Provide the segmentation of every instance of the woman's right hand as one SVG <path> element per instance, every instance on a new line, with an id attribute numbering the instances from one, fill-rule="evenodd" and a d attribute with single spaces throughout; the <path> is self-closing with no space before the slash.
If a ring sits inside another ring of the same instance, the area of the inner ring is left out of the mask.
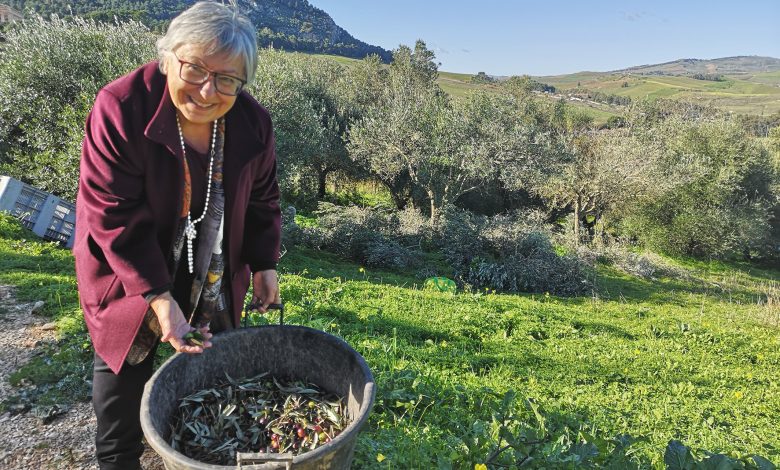
<path id="1" fill-rule="evenodd" d="M 182 338 L 188 333 L 195 330 L 186 320 L 182 311 L 178 304 L 168 291 L 154 298 L 150 303 L 150 305 L 157 317 L 162 333 L 161 342 L 169 342 L 174 348 L 178 352 L 188 353 L 193 354 L 202 353 L 205 348 L 209 348 L 212 344 L 209 340 L 212 336 L 207 327 L 197 330 L 204 336 L 204 342 L 202 346 L 192 345 Z"/>

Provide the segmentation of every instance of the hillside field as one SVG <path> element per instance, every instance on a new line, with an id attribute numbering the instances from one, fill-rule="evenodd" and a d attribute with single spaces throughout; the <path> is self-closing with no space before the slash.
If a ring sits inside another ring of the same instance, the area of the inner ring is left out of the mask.
<path id="1" fill-rule="evenodd" d="M 772 72 L 741 76 L 731 76 L 722 81 L 698 80 L 690 77 L 655 75 L 632 75 L 583 72 L 583 73 L 560 76 L 536 77 L 539 81 L 556 87 L 560 92 L 579 87 L 614 95 L 627 96 L 635 100 L 660 98 L 679 99 L 712 106 L 724 110 L 743 114 L 768 115 L 780 112 L 780 73 Z"/>
<path id="2" fill-rule="evenodd" d="M 390 273 L 366 269 L 321 252 L 293 248 L 280 263 L 282 297 L 287 307 L 286 322 L 319 328 L 344 339 L 366 358 L 379 387 L 369 424 L 358 440 L 355 468 L 473 468 L 481 463 L 508 464 L 529 457 L 555 468 L 588 456 L 596 466 L 620 463 L 618 468 L 663 468 L 664 449 L 670 440 L 678 439 L 702 456 L 701 449 L 743 457 L 756 453 L 780 464 L 780 384 L 776 372 L 780 363 L 780 272 L 749 265 L 666 260 L 668 274 L 652 279 L 637 278 L 603 263 L 593 275 L 594 291 L 585 297 L 559 298 L 545 294 L 506 295 L 489 291 L 440 292 L 426 289 L 412 273 Z M 13 374 L 12 383 L 38 386 L 27 398 L 43 404 L 85 400 L 91 350 L 78 307 L 71 252 L 39 241 L 6 216 L 0 218 L 0 283 L 15 285 L 21 301 L 45 300 L 45 314 L 57 319 L 63 341 Z M 499 437 L 515 439 L 516 448 L 499 452 Z M 254 323 L 266 323 L 275 319 L 253 316 Z"/>

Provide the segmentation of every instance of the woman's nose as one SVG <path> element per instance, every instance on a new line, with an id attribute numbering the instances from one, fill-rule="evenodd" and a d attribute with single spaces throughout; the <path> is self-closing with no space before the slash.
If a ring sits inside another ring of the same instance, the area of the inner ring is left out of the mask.
<path id="1" fill-rule="evenodd" d="M 213 76 L 209 76 L 208 80 L 202 84 L 200 88 L 200 92 L 203 97 L 209 97 L 216 94 L 215 79 L 217 79 Z"/>

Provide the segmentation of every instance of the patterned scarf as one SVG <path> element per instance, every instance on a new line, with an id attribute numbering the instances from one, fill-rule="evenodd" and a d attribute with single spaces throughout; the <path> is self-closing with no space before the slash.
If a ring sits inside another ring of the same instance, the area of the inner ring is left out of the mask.
<path id="1" fill-rule="evenodd" d="M 217 124 L 217 134 L 213 149 L 214 155 L 213 170 L 210 178 L 211 194 L 205 217 L 199 224 L 196 250 L 194 260 L 194 278 L 190 296 L 190 312 L 184 312 L 190 324 L 196 327 L 209 326 L 212 331 L 221 331 L 233 328 L 224 284 L 222 282 L 225 264 L 222 243 L 224 227 L 224 196 L 223 175 L 225 122 L 222 117 Z M 126 358 L 129 364 L 134 365 L 142 362 L 159 341 L 162 333 L 154 311 L 149 307 L 146 312 L 143 322 Z M 177 229 L 172 256 L 169 262 L 169 269 L 173 277 L 177 271 L 186 243 L 185 228 L 191 202 L 191 177 L 187 160 L 183 157 L 184 173 L 185 179 L 181 214 Z"/>

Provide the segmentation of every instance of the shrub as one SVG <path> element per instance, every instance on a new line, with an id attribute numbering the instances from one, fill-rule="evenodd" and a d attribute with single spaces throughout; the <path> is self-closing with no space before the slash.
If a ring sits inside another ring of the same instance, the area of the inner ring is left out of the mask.
<path id="1" fill-rule="evenodd" d="M 408 246 L 415 246 L 427 251 L 434 249 L 436 242 L 436 233 L 429 218 L 425 216 L 418 210 L 412 207 L 408 207 L 400 211 L 394 212 L 390 227 L 393 227 L 393 235 L 401 243 Z"/>
<path id="2" fill-rule="evenodd" d="M 480 288 L 488 288 L 511 292 L 548 292 L 560 295 L 575 295 L 586 290 L 589 285 L 585 278 L 585 265 L 574 256 L 569 255 L 559 256 L 550 240 L 550 229 L 543 224 L 541 214 L 532 212 L 486 217 L 475 216 L 454 208 L 448 208 L 442 218 L 443 253 L 461 282 Z"/>
<path id="3" fill-rule="evenodd" d="M 318 249 L 324 249 L 338 254 L 344 257 L 375 267 L 398 270 L 416 266 L 419 253 L 413 245 L 420 246 L 420 236 L 414 233 L 407 220 L 405 234 L 401 228 L 405 224 L 399 224 L 399 215 L 387 210 L 353 206 L 343 207 L 321 202 L 316 213 L 318 220 L 318 227 L 302 228 L 301 241 L 308 246 Z M 412 246 L 404 246 L 408 242 L 413 242 Z"/>
<path id="4" fill-rule="evenodd" d="M 144 25 L 135 22 L 103 24 L 75 17 L 66 19 L 54 17 L 49 22 L 38 15 L 14 25 L 7 33 L 0 60 L 0 141 L 4 142 L 0 171 L 63 197 L 71 199 L 75 196 L 78 177 L 78 166 L 85 119 L 98 90 L 107 83 L 154 57 L 154 37 Z"/>
<path id="5" fill-rule="evenodd" d="M 4 211 L 0 211 L 0 238 L 5 238 L 15 240 L 20 240 L 26 238 L 34 238 L 35 236 L 31 231 L 25 228 L 20 224 L 18 219 L 9 213 Z"/>
<path id="6" fill-rule="evenodd" d="M 623 240 L 611 240 L 609 244 L 601 243 L 593 243 L 589 245 L 581 245 L 576 248 L 576 254 L 579 259 L 586 264 L 593 266 L 598 262 L 610 264 L 630 275 L 647 279 L 652 279 L 659 275 L 681 279 L 690 279 L 691 275 L 687 270 L 670 264 L 660 256 L 651 252 L 638 253 L 631 250 L 631 246 Z"/>
<path id="7" fill-rule="evenodd" d="M 367 243 L 364 255 L 366 265 L 372 267 L 379 267 L 388 269 L 399 270 L 412 266 L 416 264 L 416 260 L 412 251 L 402 246 L 396 241 L 386 239 L 385 237 L 380 236 Z"/>

